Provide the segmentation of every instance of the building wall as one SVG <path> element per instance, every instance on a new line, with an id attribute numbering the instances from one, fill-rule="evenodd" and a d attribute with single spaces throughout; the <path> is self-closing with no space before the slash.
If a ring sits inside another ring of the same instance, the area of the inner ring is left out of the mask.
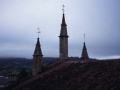
<path id="1" fill-rule="evenodd" d="M 59 55 L 60 59 L 68 59 L 68 37 L 60 37 L 60 41 L 59 39 L 60 43 L 60 57 Z"/>
<path id="2" fill-rule="evenodd" d="M 33 59 L 33 75 L 35 75 L 39 73 L 40 71 L 41 73 L 42 65 L 42 57 L 40 56 L 34 56 Z"/>

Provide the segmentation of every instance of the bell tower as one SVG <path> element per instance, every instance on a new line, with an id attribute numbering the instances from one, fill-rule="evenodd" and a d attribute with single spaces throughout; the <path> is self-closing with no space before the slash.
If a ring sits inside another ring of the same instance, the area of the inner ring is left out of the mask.
<path id="1" fill-rule="evenodd" d="M 67 60 L 68 58 L 68 37 L 69 37 L 67 33 L 67 26 L 65 21 L 65 17 L 64 10 L 65 12 L 64 7 L 65 7 L 63 4 L 63 8 L 62 11 L 63 9 L 63 14 L 61 27 L 59 39 L 59 59 L 62 60 Z"/>

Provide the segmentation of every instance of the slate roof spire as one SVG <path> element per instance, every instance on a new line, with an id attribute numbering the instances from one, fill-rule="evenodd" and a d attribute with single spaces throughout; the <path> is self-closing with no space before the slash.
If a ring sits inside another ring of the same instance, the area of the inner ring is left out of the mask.
<path id="1" fill-rule="evenodd" d="M 81 58 L 82 59 L 86 60 L 89 59 L 88 52 L 87 54 L 87 49 L 85 43 L 85 33 L 84 35 L 84 43 L 82 51 Z"/>
<path id="2" fill-rule="evenodd" d="M 32 55 L 37 56 L 37 55 L 40 56 L 44 56 L 42 54 L 40 42 L 38 37 L 37 40 L 36 46 L 34 52 L 34 54 Z"/>

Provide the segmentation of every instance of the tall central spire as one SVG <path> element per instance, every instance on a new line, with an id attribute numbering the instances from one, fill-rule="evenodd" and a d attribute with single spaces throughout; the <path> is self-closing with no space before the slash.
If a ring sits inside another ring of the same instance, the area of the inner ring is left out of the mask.
<path id="1" fill-rule="evenodd" d="M 65 17 L 64 10 L 65 12 L 64 8 L 65 6 L 63 4 L 63 10 L 62 8 L 63 12 L 63 16 L 62 19 L 61 28 L 60 37 L 63 36 L 68 37 L 67 32 L 67 26 L 66 28 L 67 25 L 65 21 Z"/>
<path id="2" fill-rule="evenodd" d="M 64 11 L 65 11 L 64 8 L 65 7 L 63 4 L 63 10 L 62 8 L 63 12 L 63 15 L 62 20 L 60 33 L 59 40 L 60 43 L 59 48 L 59 58 L 63 60 L 68 59 L 68 37 L 69 37 L 67 33 L 67 25 L 66 25 Z"/>

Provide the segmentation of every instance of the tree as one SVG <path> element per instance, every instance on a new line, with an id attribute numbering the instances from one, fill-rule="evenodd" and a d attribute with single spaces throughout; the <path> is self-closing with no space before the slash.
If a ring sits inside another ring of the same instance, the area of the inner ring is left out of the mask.
<path id="1" fill-rule="evenodd" d="M 22 69 L 18 75 L 18 78 L 19 80 L 24 78 L 27 77 L 28 73 L 27 73 L 26 69 Z"/>

